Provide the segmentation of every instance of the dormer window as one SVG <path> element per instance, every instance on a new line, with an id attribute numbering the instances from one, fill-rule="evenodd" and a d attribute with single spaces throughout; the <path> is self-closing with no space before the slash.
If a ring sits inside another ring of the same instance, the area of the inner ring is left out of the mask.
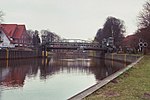
<path id="1" fill-rule="evenodd" d="M 11 40 L 13 40 L 12 36 L 10 39 Z"/>

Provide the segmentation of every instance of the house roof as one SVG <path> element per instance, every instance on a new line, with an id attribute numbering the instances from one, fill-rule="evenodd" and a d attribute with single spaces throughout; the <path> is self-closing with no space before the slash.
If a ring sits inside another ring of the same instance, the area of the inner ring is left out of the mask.
<path id="1" fill-rule="evenodd" d="M 4 29 L 6 33 L 4 34 L 6 34 L 10 37 L 12 37 L 15 32 L 15 30 L 17 26 L 17 24 L 1 24 L 3 31 Z"/>
<path id="2" fill-rule="evenodd" d="M 134 36 L 136 35 L 131 35 L 127 36 L 123 41 L 126 42 L 130 41 L 138 37 Z"/>
<path id="3" fill-rule="evenodd" d="M 25 25 L 17 25 L 17 27 L 15 33 L 14 35 L 13 33 L 13 37 L 16 38 L 20 38 L 25 29 Z"/>
<path id="4" fill-rule="evenodd" d="M 26 31 L 25 25 L 9 24 L 1 24 L 2 29 L 8 37 L 13 38 L 18 38 L 19 39 L 23 33 L 25 31 Z"/>
<path id="5" fill-rule="evenodd" d="M 130 46 L 131 45 L 134 40 L 134 42 L 139 39 L 138 38 L 136 35 L 131 35 L 127 36 L 122 42 L 122 45 Z"/>
<path id="6" fill-rule="evenodd" d="M 2 25 L 0 23 L 0 28 L 2 28 Z"/>

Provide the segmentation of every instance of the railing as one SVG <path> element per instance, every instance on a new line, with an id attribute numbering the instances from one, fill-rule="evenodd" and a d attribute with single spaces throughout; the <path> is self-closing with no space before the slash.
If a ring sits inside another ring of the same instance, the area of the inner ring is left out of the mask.
<path id="1" fill-rule="evenodd" d="M 101 45 L 97 43 L 88 43 L 74 42 L 50 42 L 45 44 L 47 47 L 54 48 L 62 47 L 67 48 L 72 48 L 70 47 L 75 48 L 101 48 Z"/>

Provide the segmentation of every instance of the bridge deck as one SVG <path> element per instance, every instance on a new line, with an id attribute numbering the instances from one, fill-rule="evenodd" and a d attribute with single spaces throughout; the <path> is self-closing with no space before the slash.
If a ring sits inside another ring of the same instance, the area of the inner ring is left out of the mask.
<path id="1" fill-rule="evenodd" d="M 78 42 L 50 42 L 42 45 L 45 46 L 47 50 L 54 49 L 65 49 L 80 50 L 97 50 L 95 51 L 99 50 L 97 51 L 101 50 L 102 51 L 106 49 L 102 48 L 100 44 L 98 43 L 86 43 L 80 42 L 82 43 Z"/>

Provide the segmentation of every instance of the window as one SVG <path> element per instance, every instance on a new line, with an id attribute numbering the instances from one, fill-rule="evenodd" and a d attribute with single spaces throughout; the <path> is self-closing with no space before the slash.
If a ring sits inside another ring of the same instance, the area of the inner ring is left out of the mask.
<path id="1" fill-rule="evenodd" d="M 4 42 L 3 41 L 2 37 L 0 35 L 0 43 Z"/>

